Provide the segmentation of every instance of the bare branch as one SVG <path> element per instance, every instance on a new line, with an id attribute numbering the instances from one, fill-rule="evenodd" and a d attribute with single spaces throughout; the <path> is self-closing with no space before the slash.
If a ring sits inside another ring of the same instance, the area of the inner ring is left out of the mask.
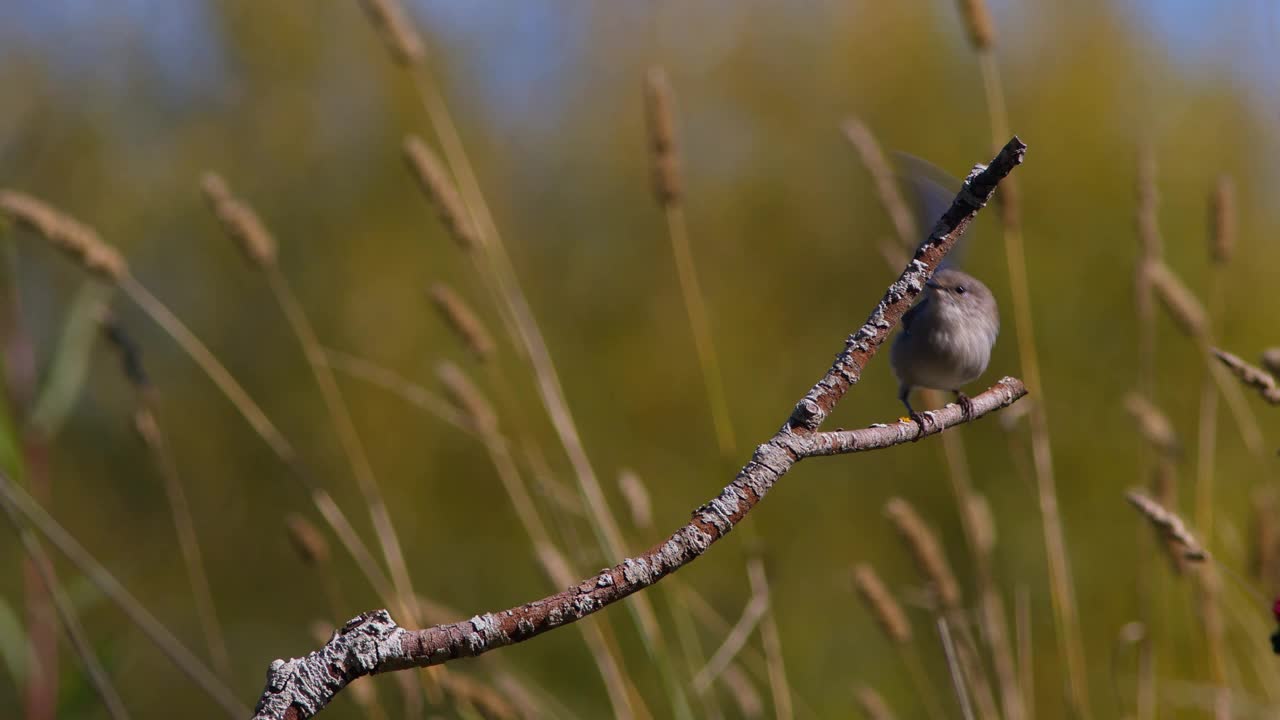
<path id="1" fill-rule="evenodd" d="M 399 627 L 384 609 L 364 614 L 345 624 L 322 649 L 303 658 L 272 662 L 254 720 L 298 719 L 316 715 L 348 682 L 363 675 L 440 664 L 522 641 L 577 620 L 648 587 L 702 555 L 717 540 L 729 533 L 792 466 L 805 457 L 874 450 L 905 443 L 965 421 L 963 410 L 955 404 L 932 412 L 928 430 L 906 421 L 857 430 L 817 431 L 821 424 L 850 387 L 858 381 L 865 366 L 924 287 L 927 280 L 982 207 L 990 201 L 999 182 L 1021 163 L 1027 147 L 1015 136 L 988 167 L 976 166 L 950 207 L 858 331 L 847 338 L 845 347 L 822 379 L 799 401 L 782 429 L 755 450 L 752 458 L 720 495 L 695 511 L 691 520 L 662 543 L 554 595 L 502 611 L 475 616 L 468 620 L 414 631 Z M 1007 377 L 974 399 L 970 420 L 1011 404 L 1027 392 L 1020 381 Z"/>

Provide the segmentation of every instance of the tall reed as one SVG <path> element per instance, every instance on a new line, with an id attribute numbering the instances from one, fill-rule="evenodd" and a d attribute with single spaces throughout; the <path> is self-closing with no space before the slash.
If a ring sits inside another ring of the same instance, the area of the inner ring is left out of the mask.
<path id="1" fill-rule="evenodd" d="M 1018 195 L 1018 182 L 1002 184 L 1000 199 L 1004 246 L 1009 276 L 1015 331 L 1022 376 L 1034 401 L 1031 405 L 1030 420 L 1032 455 L 1048 565 L 1051 595 L 1060 650 L 1066 666 L 1068 683 L 1068 701 L 1073 712 L 1084 720 L 1091 718 L 1086 660 L 1067 544 L 1059 510 L 1046 396 L 1038 358 Z M 995 26 L 985 0 L 960 0 L 960 6 L 972 47 L 978 58 L 989 116 L 993 146 L 999 148 L 1009 135 L 1009 122 L 1003 87 L 995 54 Z"/>
<path id="2" fill-rule="evenodd" d="M 736 449 L 736 441 L 719 359 L 711 333 L 711 326 L 692 253 L 684 203 L 685 192 L 675 110 L 675 98 L 665 71 L 661 66 L 653 66 L 648 70 L 645 80 L 645 106 L 649 132 L 654 196 L 664 213 L 678 275 L 682 298 L 702 373 L 704 386 L 721 456 L 731 462 Z"/>

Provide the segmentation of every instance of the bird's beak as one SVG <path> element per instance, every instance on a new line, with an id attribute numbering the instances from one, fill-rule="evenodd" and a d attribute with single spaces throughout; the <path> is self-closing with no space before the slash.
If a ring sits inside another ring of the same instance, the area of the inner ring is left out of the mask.
<path id="1" fill-rule="evenodd" d="M 941 286 L 931 278 L 925 282 L 925 286 L 930 289 L 939 289 Z"/>

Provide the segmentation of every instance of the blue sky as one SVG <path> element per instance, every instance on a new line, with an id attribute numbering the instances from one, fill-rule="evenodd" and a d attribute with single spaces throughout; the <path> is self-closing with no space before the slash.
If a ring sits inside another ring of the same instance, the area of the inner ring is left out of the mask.
<path id="1" fill-rule="evenodd" d="M 38 51 L 65 92 L 83 92 L 85 77 L 93 77 L 97 92 L 111 93 L 129 80 L 127 65 L 103 65 L 101 58 L 122 46 L 154 72 L 148 79 L 159 83 L 160 92 L 179 103 L 219 85 L 230 70 L 218 32 L 216 2 L 156 0 L 51 0 L 10 6 L 0 27 L 0 63 L 5 61 L 5 46 Z M 578 60 L 589 24 L 561 4 L 494 0 L 406 0 L 411 12 L 455 53 L 461 53 L 479 100 L 498 116 L 520 114 L 526 122 L 555 121 L 536 117 L 540 99 L 554 116 L 566 66 Z M 1114 7 L 1130 26 L 1148 34 L 1150 40 L 1187 73 L 1227 73 L 1270 112 L 1280 110 L 1280 66 L 1272 49 L 1280 39 L 1280 5 L 1272 0 L 1117 0 Z M 993 0 L 993 12 L 1007 23 L 1016 22 L 1017 14 L 1032 10 L 1011 0 Z M 940 12 L 954 12 L 951 2 L 936 0 Z M 664 8 L 669 20 L 673 7 Z"/>

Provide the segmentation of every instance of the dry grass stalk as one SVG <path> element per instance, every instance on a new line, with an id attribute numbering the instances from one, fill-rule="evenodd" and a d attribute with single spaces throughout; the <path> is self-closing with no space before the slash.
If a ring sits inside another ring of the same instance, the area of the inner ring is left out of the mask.
<path id="1" fill-rule="evenodd" d="M 1126 410 L 1137 424 L 1139 432 L 1147 443 L 1164 457 L 1178 457 L 1181 453 L 1181 444 L 1171 422 L 1165 414 L 1144 396 L 1131 392 L 1125 395 L 1123 403 Z"/>
<path id="2" fill-rule="evenodd" d="M 151 448 L 157 447 L 161 441 L 161 432 L 154 414 L 144 409 L 140 409 L 134 412 L 133 421 L 134 429 L 144 444 Z"/>
<path id="3" fill-rule="evenodd" d="M 736 457 L 736 440 L 718 355 L 712 338 L 711 325 L 704 295 L 700 287 L 681 201 L 683 193 L 675 115 L 675 101 L 664 71 L 660 66 L 650 67 L 646 77 L 645 104 L 652 154 L 652 177 L 655 195 L 664 212 L 682 296 L 702 375 L 714 429 L 721 454 L 726 460 Z"/>
<path id="4" fill-rule="evenodd" d="M 1273 347 L 1263 351 L 1261 358 L 1261 365 L 1273 374 L 1280 374 L 1280 347 Z"/>
<path id="5" fill-rule="evenodd" d="M 1261 583 L 1265 593 L 1272 594 L 1280 578 L 1280 526 L 1277 522 L 1277 498 L 1276 491 L 1267 485 L 1256 489 L 1251 496 L 1252 514 L 1252 525 L 1254 540 L 1251 551 L 1250 567 L 1252 576 Z"/>
<path id="6" fill-rule="evenodd" d="M 740 618 L 711 657 L 694 677 L 692 685 L 697 693 L 704 695 L 722 672 L 731 664 L 746 645 L 769 609 L 769 599 L 767 595 L 754 594 L 744 608 Z"/>
<path id="7" fill-rule="evenodd" d="M 656 65 L 648 70 L 645 80 L 645 106 L 651 152 L 653 189 L 658 202 L 664 206 L 680 202 L 683 192 L 683 187 L 675 121 L 674 97 L 665 71 Z"/>
<path id="8" fill-rule="evenodd" d="M 1015 628 L 1017 652 L 1017 671 L 1024 704 L 1030 709 L 1035 707 L 1034 649 L 1030 594 L 1026 585 L 1020 583 L 1015 590 Z"/>
<path id="9" fill-rule="evenodd" d="M 875 689 L 865 685 L 861 685 L 855 688 L 854 693 L 859 707 L 868 720 L 894 720 L 894 716 L 884 699 Z"/>
<path id="10" fill-rule="evenodd" d="M 853 570 L 853 579 L 858 593 L 877 622 L 888 637 L 896 643 L 905 644 L 910 642 L 912 637 L 912 629 L 907 616 L 892 594 L 869 564 L 862 563 L 855 566 Z"/>
<path id="11" fill-rule="evenodd" d="M 1162 457 L 1157 460 L 1152 471 L 1151 490 L 1154 501 L 1166 508 L 1176 508 L 1178 503 L 1177 480 L 1177 469 L 1172 459 L 1166 457 Z M 1185 571 L 1187 563 L 1181 544 L 1177 541 L 1166 537 L 1162 543 L 1175 573 L 1181 574 Z"/>
<path id="12" fill-rule="evenodd" d="M 911 551 L 921 571 L 931 582 L 942 607 L 952 609 L 960 607 L 961 596 L 960 589 L 942 548 L 935 535 L 910 504 L 902 498 L 890 498 L 885 507 L 885 512 Z"/>
<path id="13" fill-rule="evenodd" d="M 1020 227 L 1021 217 L 1020 211 L 1021 209 L 1019 184 L 1015 182 L 1002 189 L 1002 193 L 995 198 L 996 204 L 1002 224 L 1009 227 Z"/>
<path id="14" fill-rule="evenodd" d="M 410 134 L 403 142 L 403 152 L 411 170 L 435 207 L 441 220 L 460 247 L 467 252 L 479 247 L 479 238 L 469 214 L 448 173 L 435 154 L 423 140 Z"/>
<path id="15" fill-rule="evenodd" d="M 256 212 L 246 203 L 233 195 L 224 179 L 216 173 L 206 172 L 201 179 L 201 188 L 214 214 L 225 230 L 240 246 L 248 260 L 257 267 L 274 267 L 277 257 L 277 243 Z"/>
<path id="16" fill-rule="evenodd" d="M 115 720 L 126 720 L 130 716 L 104 667 L 98 659 L 92 644 L 78 617 L 76 607 L 58 582 L 52 561 L 39 542 L 33 529 L 21 520 L 17 510 L 7 501 L 0 500 L 0 510 L 18 536 L 31 565 L 47 592 L 68 641 L 81 663 L 89 682 L 101 701 L 107 716 Z M 28 700 L 27 717 L 32 717 L 34 709 Z M 47 671 L 47 667 L 39 667 L 41 671 Z"/>
<path id="17" fill-rule="evenodd" d="M 975 552 L 989 557 L 994 550 L 997 540 L 997 533 L 993 514 L 986 498 L 981 493 L 971 492 L 968 497 L 967 504 L 968 517 L 973 529 Z"/>
<path id="18" fill-rule="evenodd" d="M 487 720 L 514 720 L 519 717 L 514 707 L 493 687 L 458 673 L 449 674 L 447 681 L 443 685 L 447 693 L 460 710 L 472 709 L 474 715 Z M 467 717 L 465 711 L 462 716 Z"/>
<path id="19" fill-rule="evenodd" d="M 420 63 L 425 54 L 424 44 L 405 11 L 399 0 L 361 0 L 361 4 L 371 22 L 382 38 L 397 63 L 408 66 Z"/>
<path id="20" fill-rule="evenodd" d="M 1029 423 L 1031 456 L 1048 566 L 1049 584 L 1058 637 L 1058 650 L 1066 667 L 1068 711 L 1085 720 L 1091 718 L 1087 667 L 1076 596 L 1056 485 L 1051 436 L 1047 411 L 1047 394 L 1042 383 L 1024 241 L 1020 223 L 1019 197 L 1016 180 L 1001 187 L 1000 194 L 1004 199 L 1001 206 L 1002 231 L 1019 363 L 1030 395 L 1037 400 L 1030 407 Z M 994 145 L 998 145 L 1010 132 L 1008 114 L 998 65 L 993 52 L 979 50 L 978 57 Z"/>
<path id="21" fill-rule="evenodd" d="M 1271 404 L 1280 404 L 1280 386 L 1271 374 L 1246 362 L 1234 354 L 1215 348 L 1211 348 L 1213 353 L 1241 382 L 1250 387 L 1256 389 L 1261 397 Z"/>
<path id="22" fill-rule="evenodd" d="M 956 645 L 956 655 L 972 693 L 972 697 L 978 718 L 998 720 L 1001 716 L 996 703 L 993 689 L 971 633 L 961 626 Z"/>
<path id="23" fill-rule="evenodd" d="M 1173 320 L 1186 335 L 1197 340 L 1207 337 L 1209 330 L 1208 317 L 1204 307 L 1187 286 L 1162 262 L 1152 262 L 1145 271 L 1155 293 Z"/>
<path id="24" fill-rule="evenodd" d="M 1140 490 L 1134 489 L 1128 492 L 1126 496 L 1129 501 L 1140 513 L 1144 515 L 1163 536 L 1178 543 L 1183 549 L 1183 555 L 1187 560 L 1203 561 L 1209 557 L 1207 552 L 1189 531 L 1180 517 L 1160 504 Z"/>
<path id="25" fill-rule="evenodd" d="M 1139 264 L 1152 261 L 1160 261 L 1163 255 L 1163 241 L 1159 230 L 1158 217 L 1159 196 L 1156 183 L 1156 167 L 1154 151 L 1149 144 L 1143 143 L 1138 147 L 1136 189 L 1136 198 L 1137 202 L 1136 219 L 1140 253 Z"/>
<path id="26" fill-rule="evenodd" d="M 1220 603 L 1222 590 L 1221 580 L 1216 567 L 1211 564 L 1202 565 L 1197 575 L 1199 582 L 1199 601 L 1197 610 L 1206 636 L 1211 674 L 1214 686 L 1214 717 L 1218 720 L 1229 720 L 1232 716 L 1230 709 L 1231 705 L 1231 692 L 1227 685 L 1227 670 L 1225 626 Z"/>
<path id="27" fill-rule="evenodd" d="M 691 616 L 713 636 L 725 636 L 732 631 L 732 625 L 701 595 L 695 590 L 687 585 L 678 585 L 676 599 L 689 609 Z M 750 645 L 741 649 L 735 664 L 746 667 L 755 678 L 764 678 L 767 674 L 767 662 L 760 650 Z"/>
<path id="28" fill-rule="evenodd" d="M 232 676 L 232 665 L 221 624 L 218 619 L 215 605 L 190 509 L 176 463 L 161 430 L 156 414 L 148 404 L 149 388 L 143 388 L 141 393 L 144 398 L 134 415 L 135 427 L 153 457 L 163 481 L 191 590 L 193 603 L 205 637 L 213 664 L 222 678 L 227 678 Z"/>
<path id="29" fill-rule="evenodd" d="M 127 264 L 120 252 L 104 242 L 95 230 L 31 196 L 13 190 L 0 190 L 0 212 L 6 215 L 19 225 L 27 227 L 58 249 L 71 256 L 89 272 L 111 282 L 119 281 L 127 272 Z"/>
<path id="30" fill-rule="evenodd" d="M 494 341 L 482 322 L 479 318 L 452 288 L 442 283 L 436 283 L 429 288 L 429 294 L 433 303 L 446 323 L 459 337 L 469 352 L 482 362 L 491 358 L 496 348 Z"/>
<path id="31" fill-rule="evenodd" d="M 881 244 L 881 251 L 893 268 L 900 268 L 908 262 L 901 248 L 913 251 L 922 238 L 914 216 L 903 197 L 893 171 L 885 157 L 882 148 L 868 127 L 858 117 L 850 117 L 843 125 L 844 134 L 856 151 L 862 164 L 871 177 L 881 204 L 889 215 L 898 237 L 898 243 L 894 245 Z"/>
<path id="32" fill-rule="evenodd" d="M 742 717 L 751 719 L 764 717 L 764 703 L 759 692 L 743 670 L 736 663 L 726 667 L 719 679 L 735 702 Z"/>
<path id="33" fill-rule="evenodd" d="M 548 541 L 543 541 L 534 543 L 534 551 L 547 575 L 558 585 L 566 585 L 573 582 L 574 575 L 568 560 L 559 549 Z"/>
<path id="34" fill-rule="evenodd" d="M 276 265 L 269 265 L 263 269 L 274 296 L 301 348 L 315 380 L 328 414 L 371 518 L 374 531 L 391 572 L 392 584 L 396 594 L 387 599 L 407 621 L 418 623 L 411 600 L 414 594 L 407 564 L 388 509 L 381 492 L 366 449 L 337 383 L 333 370 L 326 361 L 325 354 L 317 335 L 302 305 L 284 275 Z M 423 677 L 435 678 L 444 674 L 433 670 Z"/>
<path id="35" fill-rule="evenodd" d="M 211 658 L 220 675 L 225 678 L 231 676 L 232 669 L 223 631 L 219 622 L 194 523 L 177 464 L 169 448 L 159 420 L 156 388 L 150 383 L 144 366 L 140 347 L 109 310 L 104 307 L 98 310 L 98 321 L 104 335 L 119 356 L 123 374 L 133 387 L 136 397 L 134 427 L 149 452 L 162 481 L 192 594 L 193 603 L 205 636 Z"/>
<path id="36" fill-rule="evenodd" d="M 779 720 L 791 720 L 794 716 L 790 685 L 786 675 L 780 632 L 771 606 L 769 584 L 763 561 L 757 556 L 747 562 L 747 572 L 752 590 L 753 600 L 762 599 L 765 608 L 760 624 L 760 637 L 766 660 L 771 695 L 773 700 L 775 717 Z"/>
<path id="37" fill-rule="evenodd" d="M 986 51 L 994 45 L 995 35 L 994 24 L 985 0 L 959 0 L 960 7 L 971 42 L 977 51 Z"/>
<path id="38" fill-rule="evenodd" d="M 303 563 L 310 566 L 327 565 L 330 556 L 328 544 L 323 535 L 315 526 L 302 516 L 296 513 L 288 513 L 285 518 L 286 529 L 292 546 Z"/>
<path id="39" fill-rule="evenodd" d="M 649 494 L 643 481 L 635 471 L 629 469 L 625 469 L 619 474 L 618 481 L 619 488 L 631 513 L 633 524 L 638 528 L 644 529 L 652 526 L 652 508 Z"/>
<path id="40" fill-rule="evenodd" d="M 412 382 L 388 368 L 361 357 L 328 347 L 323 347 L 324 362 L 334 369 L 374 385 L 396 395 L 406 402 L 429 413 L 435 417 L 464 432 L 473 432 L 472 428 L 466 425 L 466 420 L 452 404 L 418 384 Z"/>
<path id="41" fill-rule="evenodd" d="M 1230 176 L 1223 175 L 1218 178 L 1210 200 L 1212 217 L 1211 239 L 1212 243 L 1211 250 L 1212 259 L 1217 263 L 1224 264 L 1230 261 L 1236 244 L 1237 234 L 1237 217 L 1234 182 Z"/>
<path id="42" fill-rule="evenodd" d="M 904 266 L 910 261 L 910 256 L 906 250 L 899 244 L 886 237 L 881 239 L 877 244 L 877 248 L 883 258 L 890 267 L 895 268 L 899 268 Z"/>
<path id="43" fill-rule="evenodd" d="M 961 709 L 961 713 L 964 720 L 975 720 L 964 675 L 947 621 L 940 615 L 937 619 L 937 624 L 954 690 Z"/>
<path id="44" fill-rule="evenodd" d="M 467 376 L 462 370 L 452 363 L 444 362 L 437 367 L 437 374 L 450 397 L 471 423 L 474 428 L 482 434 L 494 431 L 497 427 L 497 417 L 491 405 L 480 390 Z"/>

